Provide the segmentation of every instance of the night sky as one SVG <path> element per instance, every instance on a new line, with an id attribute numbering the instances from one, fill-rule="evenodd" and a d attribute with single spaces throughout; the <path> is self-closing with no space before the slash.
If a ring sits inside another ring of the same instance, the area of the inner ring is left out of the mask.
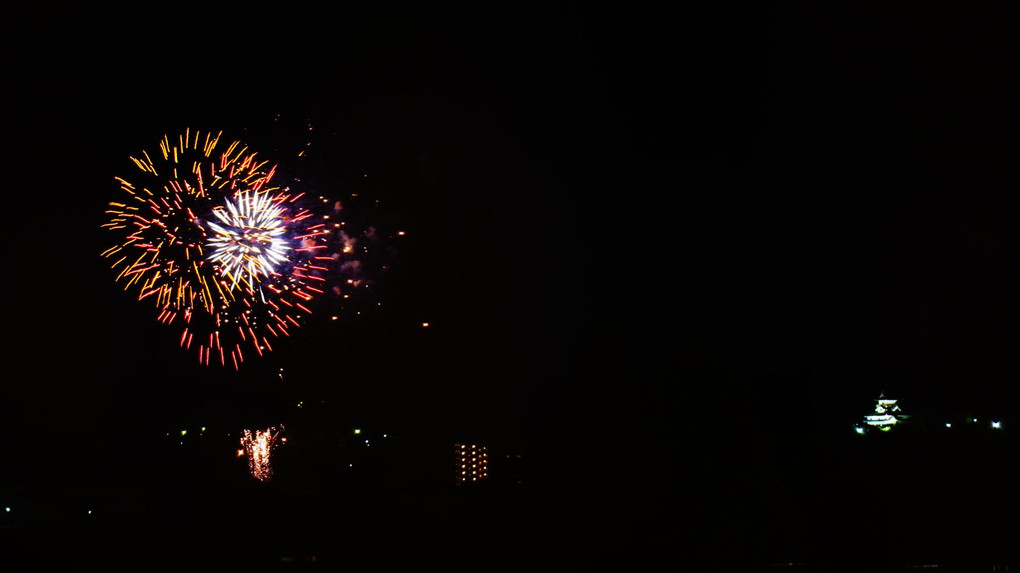
<path id="1" fill-rule="evenodd" d="M 529 455 L 534 489 L 526 526 L 566 564 L 612 557 L 630 565 L 664 555 L 760 561 L 856 561 L 868 551 L 927 559 L 923 543 L 874 534 L 838 545 L 864 511 L 846 501 L 884 492 L 874 481 L 848 495 L 849 431 L 883 391 L 932 427 L 969 414 L 1017 421 L 1020 256 L 1014 14 L 941 10 L 778 7 L 659 10 L 574 7 L 311 9 L 215 13 L 168 4 L 158 17 L 86 11 L 20 13 L 6 36 L 5 353 L 2 484 L 41 496 L 68 483 L 132 489 L 158 471 L 150 450 L 165 432 L 197 425 L 236 429 L 289 422 L 296 403 L 317 404 L 328 428 L 373 427 L 425 443 L 480 441 Z M 153 318 L 152 309 L 121 290 L 100 253 L 115 240 L 99 228 L 131 156 L 186 128 L 219 131 L 287 159 L 310 123 L 316 131 L 306 173 L 323 191 L 369 198 L 362 213 L 388 232 L 402 231 L 390 271 L 378 279 L 362 314 L 299 329 L 282 348 L 239 372 L 199 366 Z M 963 494 L 946 494 L 912 466 L 905 473 L 928 484 L 908 505 L 909 520 L 942 515 L 963 520 Z M 987 491 L 982 517 L 1018 506 L 1013 486 Z M 982 471 L 996 473 L 1013 461 L 992 448 Z M 959 466 L 932 449 L 909 459 Z M 980 543 L 960 540 L 960 556 Z M 890 487 L 910 490 L 907 477 Z"/>

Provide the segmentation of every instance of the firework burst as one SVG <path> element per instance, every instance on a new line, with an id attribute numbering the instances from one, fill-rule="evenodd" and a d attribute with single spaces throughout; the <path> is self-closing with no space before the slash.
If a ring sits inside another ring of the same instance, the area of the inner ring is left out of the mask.
<path id="1" fill-rule="evenodd" d="M 272 341 L 301 326 L 311 312 L 311 301 L 328 290 L 327 278 L 338 258 L 329 246 L 337 227 L 330 220 L 333 202 L 320 197 L 314 200 L 277 182 L 276 168 L 239 141 L 223 143 L 219 134 L 186 131 L 173 140 L 164 135 L 155 154 L 144 151 L 131 159 L 136 169 L 134 177 L 116 178 L 127 200 L 109 203 L 107 222 L 102 226 L 119 235 L 119 243 L 103 252 L 126 290 L 136 291 L 139 300 L 152 300 L 159 322 L 180 329 L 180 346 L 196 352 L 201 364 L 242 365 L 247 354 L 272 351 Z"/>

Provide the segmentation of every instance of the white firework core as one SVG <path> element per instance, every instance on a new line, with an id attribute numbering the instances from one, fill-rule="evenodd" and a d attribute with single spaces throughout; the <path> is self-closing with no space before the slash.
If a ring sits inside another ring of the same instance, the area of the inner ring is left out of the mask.
<path id="1" fill-rule="evenodd" d="M 287 261 L 288 252 L 291 248 L 286 237 L 285 208 L 280 205 L 277 197 L 270 197 L 265 193 L 245 191 L 227 200 L 223 209 L 215 209 L 213 213 L 222 225 L 212 222 L 208 223 L 212 233 L 207 243 L 211 250 L 209 260 L 218 265 L 221 274 L 231 279 L 231 290 L 243 281 L 251 288 L 263 277 L 271 276 L 278 265 Z"/>

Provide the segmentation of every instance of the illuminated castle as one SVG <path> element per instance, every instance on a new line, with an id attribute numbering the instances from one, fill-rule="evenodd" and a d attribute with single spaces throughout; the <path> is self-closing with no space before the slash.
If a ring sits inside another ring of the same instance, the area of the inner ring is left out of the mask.
<path id="1" fill-rule="evenodd" d="M 883 392 L 876 401 L 874 413 L 865 415 L 865 425 L 887 432 L 895 425 L 908 417 L 901 413 L 903 412 L 895 399 L 888 399 L 884 397 Z M 864 426 L 857 425 L 856 430 L 859 434 L 863 434 L 865 430 Z"/>

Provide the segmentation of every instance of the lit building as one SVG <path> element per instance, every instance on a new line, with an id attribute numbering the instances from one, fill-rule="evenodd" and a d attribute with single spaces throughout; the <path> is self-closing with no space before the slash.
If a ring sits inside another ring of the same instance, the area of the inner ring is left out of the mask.
<path id="1" fill-rule="evenodd" d="M 489 455 L 486 447 L 473 444 L 454 444 L 455 480 L 458 485 L 477 483 L 489 477 Z"/>
<path id="2" fill-rule="evenodd" d="M 886 399 L 883 392 L 879 397 L 876 402 L 874 413 L 865 415 L 865 425 L 884 431 L 888 431 L 895 425 L 907 417 L 902 411 L 895 399 Z M 864 434 L 864 426 L 857 426 L 857 433 Z"/>

